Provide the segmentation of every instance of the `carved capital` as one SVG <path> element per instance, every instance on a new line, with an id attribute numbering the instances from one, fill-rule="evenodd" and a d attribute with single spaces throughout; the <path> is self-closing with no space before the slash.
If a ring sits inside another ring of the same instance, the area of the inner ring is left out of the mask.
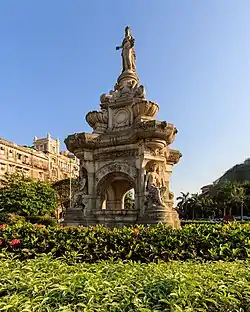
<path id="1" fill-rule="evenodd" d="M 168 164 L 173 164 L 171 165 L 177 164 L 182 156 L 182 154 L 177 150 L 170 149 L 170 151 L 168 157 L 167 156 L 166 160 Z"/>

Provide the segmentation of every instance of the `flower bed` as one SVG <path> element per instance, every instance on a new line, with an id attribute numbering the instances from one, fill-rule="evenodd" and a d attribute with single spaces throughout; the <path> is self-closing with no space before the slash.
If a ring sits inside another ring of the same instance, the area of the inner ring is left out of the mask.
<path id="1" fill-rule="evenodd" d="M 187 225 L 179 230 L 173 230 L 163 225 L 159 225 L 154 227 L 146 227 L 140 226 L 132 228 L 126 228 L 110 230 L 103 227 L 67 227 L 63 228 L 59 227 L 47 227 L 40 225 L 33 225 L 28 223 L 23 225 L 1 226 L 0 231 L 0 249 L 2 253 L 10 253 L 14 254 L 21 259 L 31 258 L 46 253 L 50 253 L 55 257 L 64 257 L 68 259 L 77 259 L 78 261 L 93 262 L 112 259 L 119 260 L 131 260 L 145 262 L 156 261 L 160 259 L 164 261 L 173 260 L 203 259 L 206 260 L 222 260 L 231 261 L 237 259 L 246 259 L 250 257 L 250 224 L 245 224 L 233 223 L 225 225 L 221 224 L 207 225 L 209 224 Z"/>
<path id="2" fill-rule="evenodd" d="M 235 311 L 248 311 L 250 306 L 250 267 L 249 262 L 245 261 L 229 263 L 223 262 L 197 264 L 190 262 L 183 263 L 179 262 L 141 264 L 129 262 L 125 264 L 121 262 L 116 263 L 106 262 L 101 262 L 97 264 L 91 264 L 81 263 L 70 265 L 63 261 L 45 256 L 45 257 L 25 261 L 11 260 L 0 261 L 0 311 L 28 311 L 74 311 L 78 312 L 85 311 L 107 311 L 111 312 L 120 311 L 128 312 L 151 311 L 214 311 L 218 312 Z"/>

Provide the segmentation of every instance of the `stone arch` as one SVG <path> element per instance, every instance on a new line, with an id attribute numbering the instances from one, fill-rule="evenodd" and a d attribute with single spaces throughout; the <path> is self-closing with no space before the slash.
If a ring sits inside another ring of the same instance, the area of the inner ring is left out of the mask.
<path id="1" fill-rule="evenodd" d="M 130 179 L 135 180 L 136 180 L 137 174 L 137 170 L 135 166 L 125 161 L 116 161 L 118 162 L 113 162 L 103 166 L 96 172 L 96 184 L 98 185 L 101 179 L 102 179 L 108 174 L 114 172 L 118 172 L 126 174 Z"/>
<path id="2" fill-rule="evenodd" d="M 113 210 L 120 210 L 124 209 L 124 195 L 132 188 L 136 190 L 136 180 L 127 174 L 128 173 L 114 171 L 108 173 L 104 176 L 100 180 L 97 185 L 97 193 L 100 197 L 101 201 L 100 204 L 100 208 L 104 209 Z"/>

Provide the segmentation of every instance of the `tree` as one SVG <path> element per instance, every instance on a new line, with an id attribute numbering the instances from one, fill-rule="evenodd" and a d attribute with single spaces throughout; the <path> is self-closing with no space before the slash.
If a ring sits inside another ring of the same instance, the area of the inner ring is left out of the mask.
<path id="1" fill-rule="evenodd" d="M 240 185 L 244 190 L 244 197 L 245 197 L 243 205 L 244 211 L 244 212 L 246 215 L 250 215 L 250 181 L 245 181 L 240 184 Z"/>
<path id="2" fill-rule="evenodd" d="M 132 209 L 133 207 L 133 196 L 132 191 L 128 191 L 125 195 L 124 202 L 124 208 L 127 209 Z"/>
<path id="3" fill-rule="evenodd" d="M 8 213 L 13 213 L 17 214 L 21 216 L 39 216 L 50 215 L 54 214 L 57 206 L 57 202 L 56 193 L 49 183 L 39 181 L 29 178 L 15 174 L 6 174 L 4 178 L 1 182 L 2 186 L 0 189 L 0 206 L 3 212 Z"/>
<path id="4" fill-rule="evenodd" d="M 54 190 L 55 188 L 58 197 L 58 201 L 60 205 L 61 205 L 63 209 L 67 209 L 69 207 L 70 203 L 70 179 L 68 178 L 66 179 L 60 180 L 53 183 L 52 186 Z M 72 198 L 77 188 L 77 183 L 78 179 L 72 178 L 71 181 L 71 186 Z"/>
<path id="5" fill-rule="evenodd" d="M 192 219 L 195 219 L 196 215 L 196 211 L 202 210 L 201 209 L 202 206 L 198 193 L 194 194 L 192 194 L 188 201 L 188 204 L 192 212 Z"/>
<path id="6" fill-rule="evenodd" d="M 188 191 L 187 193 L 181 192 L 181 196 L 177 197 L 177 202 L 178 200 L 177 206 L 181 213 L 182 214 L 186 217 L 190 217 L 189 216 L 190 193 Z"/>
<path id="7" fill-rule="evenodd" d="M 244 203 L 246 199 L 245 191 L 243 187 L 242 187 L 240 183 L 228 181 L 224 181 L 215 186 L 213 190 L 212 191 L 212 197 L 217 204 L 217 206 L 220 211 L 224 215 L 229 214 L 231 217 L 233 211 L 234 214 L 240 214 L 239 212 L 240 206 L 241 208 Z"/>

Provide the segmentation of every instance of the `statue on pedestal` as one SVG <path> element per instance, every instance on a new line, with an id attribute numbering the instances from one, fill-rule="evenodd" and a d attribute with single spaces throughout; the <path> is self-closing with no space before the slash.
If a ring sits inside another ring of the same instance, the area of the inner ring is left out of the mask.
<path id="1" fill-rule="evenodd" d="M 131 30 L 130 27 L 127 26 L 125 29 L 125 38 L 124 38 L 121 46 L 117 46 L 116 49 L 117 50 L 122 49 L 122 58 L 123 68 L 122 72 L 127 71 L 131 71 L 136 72 L 136 58 L 135 54 L 134 47 L 135 40 L 131 34 Z"/>

